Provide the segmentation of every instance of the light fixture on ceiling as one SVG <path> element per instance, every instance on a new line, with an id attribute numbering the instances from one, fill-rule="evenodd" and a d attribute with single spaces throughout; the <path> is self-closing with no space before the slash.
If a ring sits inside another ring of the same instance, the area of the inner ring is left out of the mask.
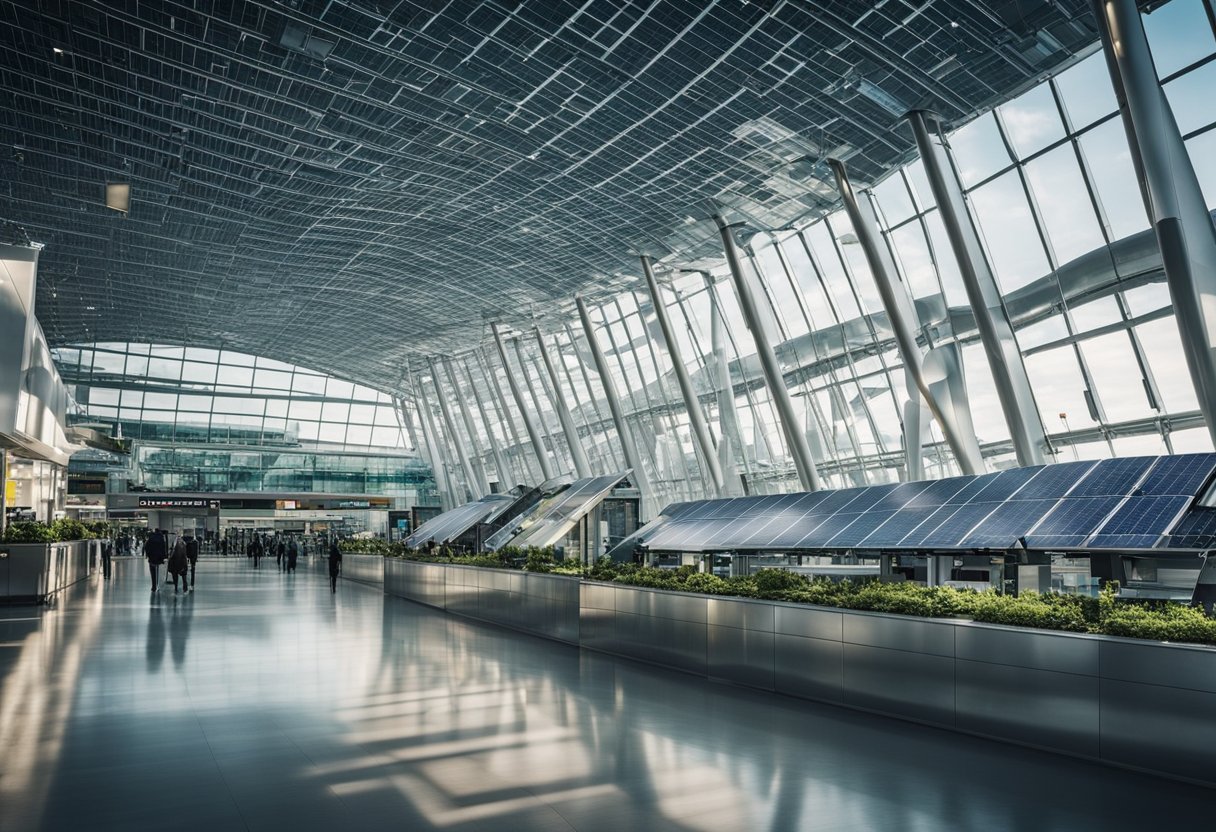
<path id="1" fill-rule="evenodd" d="M 52 47 L 53 53 L 57 55 L 61 55 L 65 54 L 65 50 L 59 47 Z"/>
<path id="2" fill-rule="evenodd" d="M 107 182 L 105 190 L 105 203 L 107 207 L 125 214 L 129 213 L 131 196 L 130 183 L 122 182 Z"/>

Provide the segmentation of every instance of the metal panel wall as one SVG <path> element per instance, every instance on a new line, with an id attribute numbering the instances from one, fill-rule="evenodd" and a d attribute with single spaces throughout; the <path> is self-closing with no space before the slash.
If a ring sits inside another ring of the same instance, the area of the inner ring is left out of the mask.
<path id="1" fill-rule="evenodd" d="M 794 604 L 705 596 L 591 582 L 557 576 L 388 560 L 385 592 L 440 607 L 459 607 L 462 614 L 593 649 L 733 683 L 838 704 L 1215 786 L 1212 751 L 1216 744 L 1216 649 L 1105 637 L 812 607 Z"/>
<path id="2" fill-rule="evenodd" d="M 384 557 L 379 555 L 343 553 L 341 569 L 341 577 L 369 584 L 382 585 L 384 580 Z"/>

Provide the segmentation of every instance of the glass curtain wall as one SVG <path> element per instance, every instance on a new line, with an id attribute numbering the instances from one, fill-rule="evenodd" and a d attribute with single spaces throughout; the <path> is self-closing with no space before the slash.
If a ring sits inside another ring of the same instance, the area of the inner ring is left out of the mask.
<path id="1" fill-rule="evenodd" d="M 1179 335 L 1103 57 L 1097 52 L 955 131 L 948 137 L 969 205 L 1012 320 L 1043 423 L 1057 460 L 1212 449 L 1182 356 Z M 761 303 L 765 336 L 774 346 L 801 422 L 827 487 L 893 482 L 902 475 L 907 384 L 873 276 L 846 214 L 838 210 L 797 229 L 761 230 L 746 241 L 744 267 Z M 715 443 L 729 446 L 721 456 L 749 494 L 797 490 L 799 484 L 736 297 L 721 264 L 705 273 L 678 271 L 660 271 L 661 294 Z M 1010 438 L 951 248 L 920 161 L 914 159 L 872 186 L 884 239 L 914 300 L 924 347 L 959 345 L 972 417 L 990 470 L 1015 465 Z M 660 503 L 714 495 L 702 474 L 684 405 L 647 293 L 638 288 L 588 301 L 595 331 Z M 1204 0 L 1174 0 L 1144 17 L 1159 76 L 1174 110 L 1210 205 L 1216 204 L 1216 36 Z M 580 325 L 543 326 L 566 398 L 592 465 L 602 471 L 624 463 Z M 538 396 L 539 417 L 559 470 L 572 467 L 545 373 L 537 368 L 534 339 L 527 332 L 519 344 Z M 960 472 L 935 423 L 925 424 L 927 477 L 942 477 Z M 534 456 L 520 422 L 515 421 L 521 441 L 511 451 L 524 459 Z"/>

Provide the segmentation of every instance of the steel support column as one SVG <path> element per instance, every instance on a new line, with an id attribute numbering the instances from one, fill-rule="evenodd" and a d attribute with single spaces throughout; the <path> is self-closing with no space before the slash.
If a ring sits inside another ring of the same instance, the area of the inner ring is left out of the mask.
<path id="1" fill-rule="evenodd" d="M 642 498 L 643 513 L 649 516 L 653 495 L 643 463 L 624 415 L 615 383 L 610 373 L 606 358 L 596 338 L 594 327 L 584 300 L 578 295 L 576 303 L 580 319 L 588 345 L 601 380 L 601 384 L 621 445 L 627 465 L 632 469 L 631 479 L 638 488 Z"/>
<path id="2" fill-rule="evenodd" d="M 959 414 L 940 400 L 926 378 L 921 350 L 916 338 L 917 313 L 910 297 L 899 277 L 893 257 L 882 238 L 873 204 L 865 197 L 859 200 L 853 190 L 843 161 L 831 159 L 829 164 L 834 174 L 843 203 L 871 270 L 898 349 L 908 375 L 915 386 L 914 395 L 918 392 L 937 421 L 964 475 L 975 475 L 983 472 L 983 463 L 969 414 Z M 915 443 L 916 453 L 920 450 L 920 436 L 906 436 L 905 443 Z"/>
<path id="3" fill-rule="evenodd" d="M 724 480 L 722 469 L 718 459 L 718 452 L 708 428 L 703 411 L 684 362 L 667 310 L 663 302 L 649 256 L 641 255 L 641 264 L 666 351 L 672 363 L 697 445 L 705 468 L 710 474 L 712 487 L 719 496 L 723 496 Z"/>
<path id="4" fill-rule="evenodd" d="M 969 215 L 961 183 L 949 157 L 945 140 L 937 131 L 930 131 L 925 111 L 912 111 L 907 115 L 934 196 L 952 247 L 992 373 L 1005 420 L 1008 426 L 1019 465 L 1024 466 L 1037 465 L 1045 463 L 1046 439 L 1027 372 L 993 273 L 985 257 L 978 233 Z"/>
<path id="5" fill-rule="evenodd" d="M 450 438 L 465 477 L 470 498 L 475 500 L 488 491 L 488 484 L 481 494 L 473 493 L 483 486 L 475 474 L 470 458 L 462 442 L 445 393 L 443 389 L 436 362 L 434 358 L 429 358 L 428 362 L 431 373 L 431 378 L 437 397 L 447 434 Z"/>
<path id="6" fill-rule="evenodd" d="M 444 356 L 442 360 L 447 377 L 467 434 L 469 442 L 468 452 L 476 455 L 472 458 L 474 471 L 478 479 L 478 486 L 482 488 L 482 495 L 489 494 L 492 490 L 482 462 L 482 453 L 477 440 L 477 432 L 465 398 L 461 394 L 452 365 L 450 357 Z M 500 488 L 502 487 L 501 472 L 499 474 Z"/>
<path id="7" fill-rule="evenodd" d="M 554 469 L 547 452 L 541 435 L 535 423 L 534 417 L 526 404 L 518 383 L 511 371 L 502 338 L 495 323 L 491 327 L 499 355 L 504 367 L 506 377 L 514 399 L 519 410 L 539 464 L 543 480 L 547 481 L 554 477 Z M 521 367 L 521 372 L 526 372 L 525 368 Z"/>
<path id="8" fill-rule="evenodd" d="M 1216 443 L 1216 234 L 1199 181 L 1168 100 L 1158 80 L 1138 7 L 1134 0 L 1091 0 L 1108 66 L 1145 203 L 1156 234 L 1187 365 L 1203 417 L 1212 438 Z"/>
<path id="9" fill-rule="evenodd" d="M 465 375 L 473 395 L 478 412 L 486 431 L 499 482 L 503 492 L 510 491 L 514 484 L 509 481 L 514 476 L 506 464 L 501 447 L 494 433 L 483 398 L 473 377 L 469 363 L 471 356 L 465 359 L 464 365 Z"/>
<path id="10" fill-rule="evenodd" d="M 592 477 L 591 468 L 567 403 L 562 397 L 560 384 L 555 367 L 545 345 L 543 337 L 538 327 L 533 328 L 543 366 L 548 374 L 553 392 L 553 405 L 559 417 L 571 454 L 577 476 L 581 479 Z"/>
<path id="11" fill-rule="evenodd" d="M 440 445 L 422 384 L 418 376 L 414 375 L 410 382 L 414 393 L 424 440 L 427 450 L 428 461 L 436 478 L 436 486 L 440 493 L 441 507 L 445 510 L 450 510 L 458 505 L 455 490 L 448 475 L 445 456 Z"/>
<path id="12" fill-rule="evenodd" d="M 511 417 L 510 407 L 489 356 L 478 353 L 479 368 L 492 387 L 495 395 L 493 401 L 497 415 L 504 428 L 504 441 L 510 443 L 507 453 L 515 449 L 514 459 L 521 471 L 521 483 L 527 483 L 532 479 L 534 472 L 528 463 L 523 449 L 524 443 L 519 434 L 515 421 Z"/>
<path id="13" fill-rule="evenodd" d="M 740 302 L 740 310 L 751 333 L 764 376 L 803 489 L 810 491 L 819 490 L 821 484 L 808 441 L 797 417 L 772 345 L 768 342 L 757 302 L 744 272 L 731 226 L 719 215 L 713 216 L 719 230 L 734 286 Z"/>

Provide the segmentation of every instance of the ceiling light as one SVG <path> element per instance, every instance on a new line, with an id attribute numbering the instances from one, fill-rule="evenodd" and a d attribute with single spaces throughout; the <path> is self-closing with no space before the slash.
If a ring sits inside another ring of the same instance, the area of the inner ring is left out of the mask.
<path id="1" fill-rule="evenodd" d="M 54 54 L 60 55 L 65 54 L 65 50 L 61 48 L 57 47 L 53 47 L 52 50 Z"/>
<path id="2" fill-rule="evenodd" d="M 130 183 L 106 182 L 105 203 L 107 207 L 120 212 L 124 214 L 128 214 L 130 209 Z"/>
<path id="3" fill-rule="evenodd" d="M 93 306 L 86 306 L 86 311 L 95 311 L 97 307 Z"/>

